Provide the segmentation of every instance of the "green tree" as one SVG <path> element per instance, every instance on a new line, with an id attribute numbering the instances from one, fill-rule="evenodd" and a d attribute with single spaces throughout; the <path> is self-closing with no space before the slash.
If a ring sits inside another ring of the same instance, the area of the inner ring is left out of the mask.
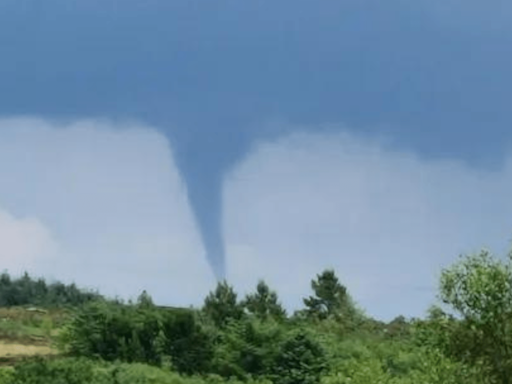
<path id="1" fill-rule="evenodd" d="M 237 300 L 237 295 L 232 286 L 229 285 L 226 281 L 218 282 L 216 289 L 207 296 L 204 302 L 203 311 L 213 322 L 217 327 L 222 328 L 226 326 L 232 320 L 236 321 L 241 319 L 243 315 L 243 307 Z"/>
<path id="2" fill-rule="evenodd" d="M 135 309 L 134 320 L 135 324 L 134 329 L 135 335 L 131 340 L 138 340 L 138 344 L 134 350 L 140 349 L 140 353 L 138 353 L 137 358 L 133 358 L 132 361 L 136 361 L 148 363 L 154 365 L 160 365 L 162 361 L 161 338 L 161 318 L 154 307 L 140 307 Z M 130 310 L 125 313 L 131 316 Z"/>
<path id="3" fill-rule="evenodd" d="M 38 305 L 45 304 L 45 301 L 48 295 L 48 288 L 45 280 L 41 278 L 39 278 L 35 283 L 34 288 L 36 304 Z"/>
<path id="4" fill-rule="evenodd" d="M 262 280 L 258 282 L 255 293 L 247 295 L 242 304 L 249 313 L 261 320 L 265 320 L 271 317 L 277 320 L 281 320 L 286 318 L 286 312 L 278 301 L 277 293 L 271 290 L 265 282 Z"/>
<path id="5" fill-rule="evenodd" d="M 283 334 L 283 328 L 282 324 L 270 319 L 263 321 L 253 318 L 246 318 L 240 321 L 232 322 L 224 329 L 220 332 L 219 339 L 216 345 L 213 366 L 213 372 L 222 376 L 227 377 L 235 376 L 241 379 L 247 379 L 248 375 L 253 376 L 264 376 L 270 373 L 276 359 L 279 353 L 279 347 Z"/>
<path id="6" fill-rule="evenodd" d="M 346 287 L 341 284 L 333 269 L 328 269 L 318 275 L 316 280 L 312 280 L 311 286 L 315 294 L 303 300 L 306 307 L 306 313 L 311 317 L 317 318 L 322 320 L 330 317 L 334 317 L 339 319 L 348 317 L 352 318 L 356 316 L 356 310 L 348 293 Z"/>
<path id="7" fill-rule="evenodd" d="M 144 291 L 138 296 L 137 300 L 137 304 L 140 308 L 147 309 L 151 309 L 155 308 L 152 297 L 148 294 L 146 290 L 142 290 Z"/>
<path id="8" fill-rule="evenodd" d="M 459 358 L 472 362 L 485 361 L 492 369 L 496 377 L 504 384 L 512 383 L 512 271 L 511 262 L 512 254 L 508 258 L 508 262 L 503 262 L 495 259 L 485 250 L 476 255 L 467 256 L 442 272 L 440 283 L 440 299 L 452 309 L 461 319 L 452 333 L 452 338 L 464 336 L 464 354 L 459 351 Z M 459 342 L 458 349 L 462 349 Z"/>
<path id="9" fill-rule="evenodd" d="M 54 361 L 49 361 L 37 356 L 35 359 L 17 365 L 13 373 L 10 383 L 15 384 L 92 384 L 99 383 L 95 379 L 94 366 L 92 361 L 84 359 L 62 359 Z"/>
<path id="10" fill-rule="evenodd" d="M 403 339 L 409 336 L 411 331 L 410 332 L 411 325 L 405 318 L 403 315 L 399 315 L 386 325 L 386 335 L 391 338 Z"/>
<path id="11" fill-rule="evenodd" d="M 325 357 L 325 353 L 320 344 L 302 330 L 296 332 L 286 339 L 282 344 L 276 359 L 275 359 L 271 377 L 273 382 L 277 384 L 315 384 L 319 383 L 322 374 L 326 368 Z"/>
<path id="12" fill-rule="evenodd" d="M 197 320 L 194 311 L 183 309 L 179 310 L 167 311 L 162 320 L 162 327 L 164 338 L 163 352 L 171 357 L 173 367 L 180 373 L 191 374 L 200 374 L 208 372 L 213 355 L 213 341 L 211 336 L 205 331 Z"/>
<path id="13" fill-rule="evenodd" d="M 94 302 L 86 305 L 81 308 L 61 336 L 61 343 L 66 350 L 75 356 L 92 357 L 100 357 L 105 360 L 110 361 L 121 360 L 129 362 L 144 362 L 156 365 L 160 364 L 162 357 L 159 344 L 159 338 L 161 329 L 159 317 L 155 310 L 142 309 L 134 306 L 103 302 Z"/>

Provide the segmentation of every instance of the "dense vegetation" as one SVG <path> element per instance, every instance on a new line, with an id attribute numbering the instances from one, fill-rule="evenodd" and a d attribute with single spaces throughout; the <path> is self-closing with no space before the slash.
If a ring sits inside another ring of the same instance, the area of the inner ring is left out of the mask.
<path id="1" fill-rule="evenodd" d="M 60 282 L 49 284 L 43 279 L 32 279 L 27 272 L 20 278 L 16 279 L 12 279 L 8 273 L 6 271 L 0 275 L 0 307 L 7 307 L 29 305 L 33 305 L 49 307 L 70 306 L 78 306 L 91 301 L 101 298 L 101 296 L 97 293 L 80 289 L 74 284 L 67 285 Z"/>
<path id="2" fill-rule="evenodd" d="M 0 277 L 0 299 L 3 306 L 28 304 L 47 305 L 75 305 L 72 315 L 60 330 L 58 340 L 61 356 L 52 359 L 34 358 L 0 370 L 0 384 L 42 383 L 47 384 L 151 383 L 190 384 L 214 383 L 339 384 L 508 384 L 512 382 L 512 255 L 505 261 L 497 260 L 485 250 L 481 254 L 464 257 L 442 272 L 439 289 L 440 306 L 432 307 L 424 319 L 409 319 L 399 316 L 389 323 L 379 322 L 365 315 L 358 307 L 332 270 L 322 271 L 311 283 L 312 295 L 304 299 L 304 309 L 288 315 L 280 304 L 277 294 L 261 280 L 254 292 L 241 299 L 227 282 L 221 282 L 206 297 L 202 309 L 165 308 L 156 306 L 145 291 L 134 304 L 106 299 L 97 294 L 81 291 L 74 286 L 48 285 L 41 280 L 32 280 L 28 275 L 13 281 L 6 273 Z"/>

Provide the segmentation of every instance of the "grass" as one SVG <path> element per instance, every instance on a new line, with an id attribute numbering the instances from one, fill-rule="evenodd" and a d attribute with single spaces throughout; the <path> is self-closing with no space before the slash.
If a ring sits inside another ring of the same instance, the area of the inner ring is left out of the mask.
<path id="1" fill-rule="evenodd" d="M 55 339 L 69 314 L 62 310 L 44 311 L 30 311 L 25 308 L 0 308 L 0 366 L 11 365 L 23 358 L 35 356 L 49 356 L 58 354 L 58 350 L 53 347 Z"/>

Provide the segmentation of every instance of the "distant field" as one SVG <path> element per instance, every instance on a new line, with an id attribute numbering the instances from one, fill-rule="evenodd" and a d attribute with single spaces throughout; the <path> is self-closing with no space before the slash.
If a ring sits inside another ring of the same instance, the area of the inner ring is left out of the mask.
<path id="1" fill-rule="evenodd" d="M 0 308 L 0 365 L 10 365 L 23 358 L 39 355 L 40 356 L 48 356 L 58 354 L 58 350 L 53 346 L 53 342 L 60 328 L 69 314 L 62 310 L 54 310 L 48 311 L 31 308 Z"/>

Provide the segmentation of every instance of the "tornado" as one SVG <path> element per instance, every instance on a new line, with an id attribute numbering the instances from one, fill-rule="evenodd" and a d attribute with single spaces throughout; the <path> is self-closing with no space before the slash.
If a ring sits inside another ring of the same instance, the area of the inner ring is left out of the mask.
<path id="1" fill-rule="evenodd" d="M 186 186 L 188 200 L 194 215 L 195 220 L 206 254 L 207 259 L 213 273 L 218 281 L 226 280 L 226 266 L 225 243 L 223 231 L 223 195 L 222 197 L 224 175 L 244 154 L 250 141 L 250 136 L 245 134 L 243 130 L 230 129 L 211 129 L 190 128 L 170 129 L 165 131 L 173 149 L 176 162 Z"/>
<path id="2" fill-rule="evenodd" d="M 212 122 L 207 128 L 198 125 L 194 126 L 190 125 L 164 129 L 160 128 L 169 140 L 174 156 L 182 177 L 186 185 L 188 199 L 197 225 L 210 267 L 217 280 L 221 281 L 227 278 L 226 266 L 225 241 L 223 230 L 223 187 L 225 175 L 243 159 L 257 143 L 272 141 L 294 130 L 294 126 L 287 124 L 271 124 L 245 125 L 236 119 L 228 119 Z M 307 126 L 301 130 L 308 130 Z"/>

